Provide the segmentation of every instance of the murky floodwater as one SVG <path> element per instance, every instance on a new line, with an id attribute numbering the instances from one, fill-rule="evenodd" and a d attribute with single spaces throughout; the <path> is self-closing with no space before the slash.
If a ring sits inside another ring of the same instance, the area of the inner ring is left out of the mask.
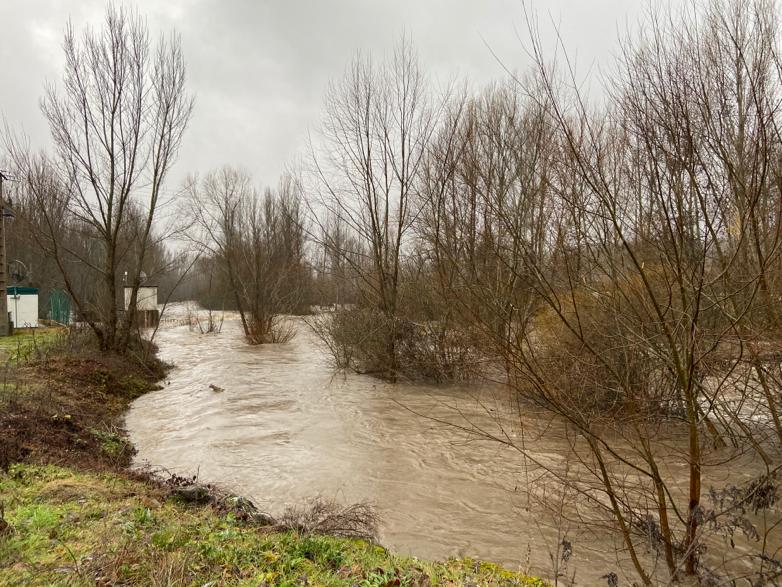
<path id="1" fill-rule="evenodd" d="M 578 569 L 579 584 L 605 583 L 598 577 L 618 568 L 615 537 L 603 528 L 590 533 L 580 525 L 551 514 L 530 497 L 527 488 L 540 483 L 516 450 L 491 441 L 477 440 L 475 435 L 440 420 L 459 425 L 475 424 L 486 432 L 521 444 L 523 432 L 499 416 L 509 414 L 506 394 L 500 386 L 465 386 L 389 385 L 364 375 L 334 375 L 313 334 L 302 323 L 292 343 L 251 347 L 243 342 L 236 320 L 227 320 L 220 335 L 201 335 L 183 327 L 161 330 L 156 337 L 162 359 L 176 365 L 163 389 L 137 399 L 127 417 L 127 428 L 138 451 L 137 462 L 160 466 L 181 474 L 197 473 L 203 482 L 216 482 L 234 492 L 251 497 L 259 507 L 273 513 L 319 494 L 345 503 L 368 500 L 378 507 L 382 522 L 381 542 L 396 552 L 437 559 L 453 555 L 474 557 L 547 574 L 551 571 L 549 552 L 560 540 L 556 526 L 567 529 L 574 548 L 571 569 Z M 539 461 L 549 464 L 563 460 L 571 445 L 556 426 L 546 425 L 541 417 L 538 428 L 526 426 L 523 441 Z M 210 383 L 224 388 L 223 393 L 210 390 Z"/>

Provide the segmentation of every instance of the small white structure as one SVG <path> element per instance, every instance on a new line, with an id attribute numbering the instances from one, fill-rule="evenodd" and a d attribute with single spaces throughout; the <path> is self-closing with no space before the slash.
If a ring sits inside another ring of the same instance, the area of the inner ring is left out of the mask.
<path id="1" fill-rule="evenodd" d="M 9 286 L 7 289 L 7 306 L 13 323 L 15 328 L 35 328 L 39 326 L 38 319 L 38 288 L 22 286 Z"/>
<path id="2" fill-rule="evenodd" d="M 147 285 L 139 287 L 137 295 L 136 308 L 137 311 L 158 311 L 157 292 L 157 286 L 145 286 Z M 124 296 L 125 310 L 129 310 L 133 287 L 129 286 L 125 286 L 124 291 Z"/>
<path id="3" fill-rule="evenodd" d="M 157 299 L 157 286 L 151 285 L 142 285 L 138 290 L 134 315 L 136 324 L 144 328 L 153 327 L 157 325 L 159 321 L 159 313 Z M 130 305 L 133 289 L 130 285 L 124 288 L 124 304 L 126 312 L 130 309 Z"/>

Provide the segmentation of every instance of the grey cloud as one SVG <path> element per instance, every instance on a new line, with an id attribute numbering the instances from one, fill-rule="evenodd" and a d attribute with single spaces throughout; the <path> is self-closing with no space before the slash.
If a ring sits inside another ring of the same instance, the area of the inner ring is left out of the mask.
<path id="1" fill-rule="evenodd" d="M 468 76 L 476 86 L 503 76 L 502 67 L 487 46 L 510 68 L 522 70 L 527 62 L 516 33 L 525 30 L 521 0 L 167 0 L 142 0 L 136 4 L 154 31 L 175 30 L 181 35 L 187 61 L 191 90 L 196 94 L 196 109 L 173 177 L 176 184 L 189 172 L 201 172 L 226 163 L 244 166 L 260 181 L 272 185 L 289 161 L 304 147 L 308 130 L 318 126 L 322 96 L 330 78 L 338 77 L 355 51 L 388 53 L 403 34 L 410 35 L 433 78 L 440 80 Z M 57 49 L 69 15 L 76 26 L 100 23 L 104 2 L 76 0 L 5 0 L 0 7 L 0 20 L 15 23 L 0 36 L 0 57 L 4 78 L 0 82 L 0 109 L 14 127 L 24 126 L 36 144 L 44 145 L 48 136 L 37 105 L 46 79 L 58 79 L 62 62 Z M 527 3 L 543 21 L 557 21 L 569 48 L 584 67 L 608 61 L 616 45 L 617 31 L 635 20 L 647 4 L 646 0 L 538 0 Z"/>

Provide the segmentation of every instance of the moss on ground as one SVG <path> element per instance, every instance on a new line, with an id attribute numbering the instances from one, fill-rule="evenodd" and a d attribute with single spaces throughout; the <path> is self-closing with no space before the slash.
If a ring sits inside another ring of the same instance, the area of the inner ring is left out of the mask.
<path id="1" fill-rule="evenodd" d="M 465 559 L 431 563 L 395 556 L 378 546 L 361 541 L 287 532 L 278 534 L 240 521 L 230 515 L 221 515 L 211 507 L 186 505 L 170 500 L 155 485 L 115 473 L 88 472 L 48 465 L 16 464 L 0 475 L 0 502 L 4 504 L 5 530 L 0 530 L 0 585 L 265 585 L 384 586 L 464 585 L 529 586 L 545 584 L 541 581 L 488 564 Z"/>

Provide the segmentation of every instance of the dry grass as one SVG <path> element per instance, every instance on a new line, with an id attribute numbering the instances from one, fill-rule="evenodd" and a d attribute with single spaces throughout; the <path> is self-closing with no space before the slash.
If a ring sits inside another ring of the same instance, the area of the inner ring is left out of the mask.
<path id="1" fill-rule="evenodd" d="M 360 503 L 344 506 L 333 501 L 322 498 L 318 498 L 302 506 L 298 506 L 287 508 L 278 521 L 279 529 L 292 530 L 304 534 L 326 535 L 347 538 L 356 538 L 372 541 L 376 540 L 379 520 L 374 507 L 366 503 Z"/>

